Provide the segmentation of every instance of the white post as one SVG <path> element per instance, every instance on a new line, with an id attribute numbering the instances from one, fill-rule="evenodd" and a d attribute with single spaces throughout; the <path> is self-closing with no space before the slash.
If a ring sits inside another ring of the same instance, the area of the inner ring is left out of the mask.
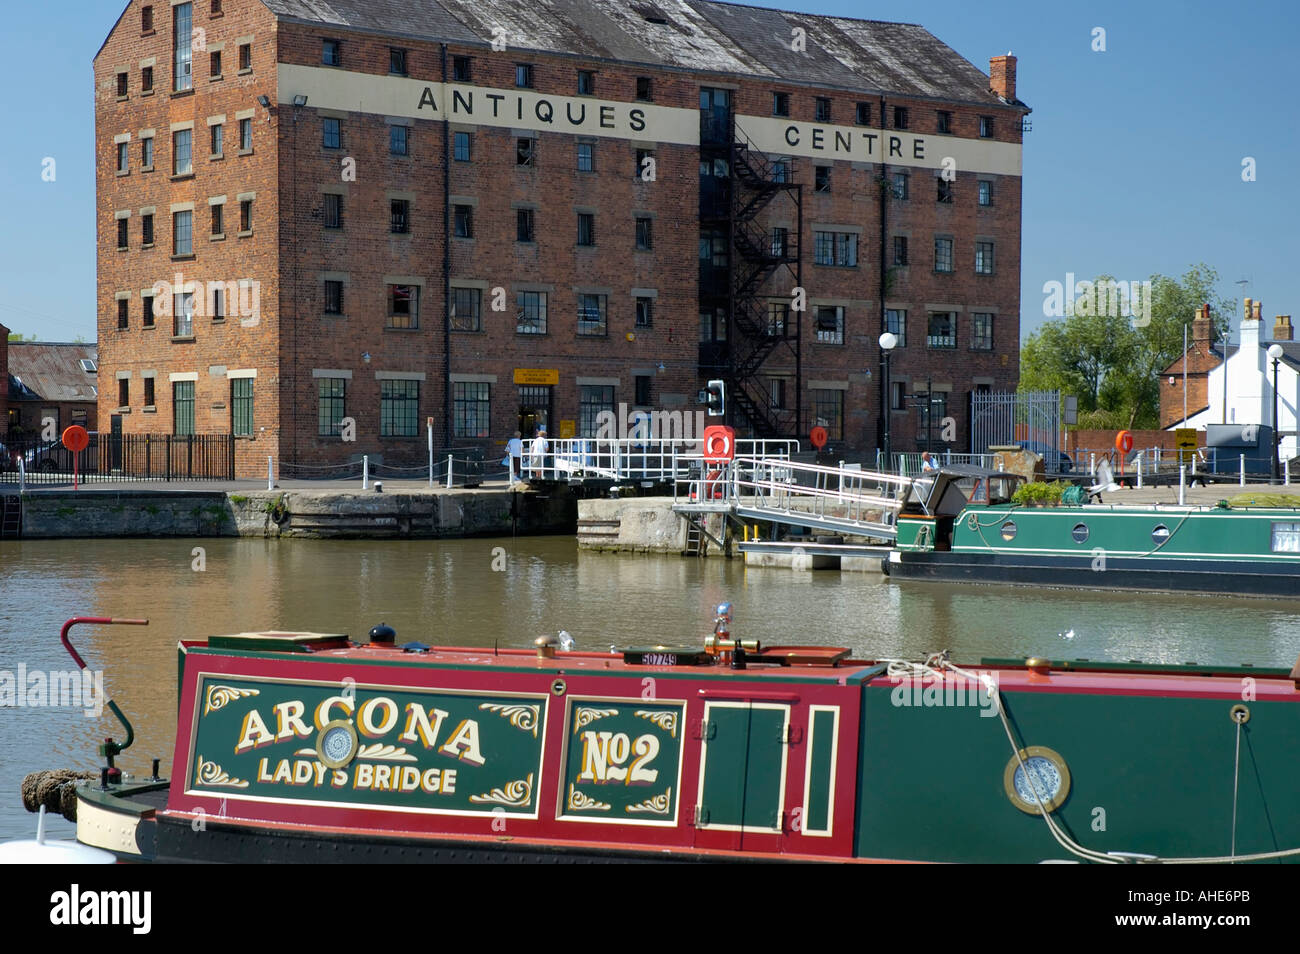
<path id="1" fill-rule="evenodd" d="M 453 459 L 452 454 L 449 453 L 447 459 L 447 468 L 446 487 L 450 490 L 453 486 Z"/>
<path id="2" fill-rule="evenodd" d="M 1244 453 L 1239 455 L 1239 485 L 1244 486 L 1246 482 L 1245 477 L 1245 456 Z"/>
<path id="3" fill-rule="evenodd" d="M 1137 489 L 1141 489 L 1143 486 L 1143 456 L 1141 453 L 1137 455 L 1136 461 L 1137 465 L 1136 482 Z"/>
<path id="4" fill-rule="evenodd" d="M 273 456 L 269 454 L 267 459 L 268 463 L 267 480 L 268 483 L 267 490 L 271 492 L 274 488 L 273 463 Z"/>
<path id="5" fill-rule="evenodd" d="M 433 423 L 432 418 L 427 418 L 427 441 L 429 472 L 429 487 L 434 488 L 433 451 Z"/>
<path id="6" fill-rule="evenodd" d="M 20 489 L 20 495 L 25 493 L 25 462 L 24 458 L 20 456 L 17 461 L 18 465 Z"/>
<path id="7" fill-rule="evenodd" d="M 1179 469 L 1179 492 L 1178 501 L 1180 506 L 1185 503 L 1185 484 L 1187 465 L 1180 462 Z"/>
<path id="8" fill-rule="evenodd" d="M 1095 452 L 1090 452 L 1089 457 L 1089 476 L 1095 476 L 1096 472 L 1096 456 Z"/>
<path id="9" fill-rule="evenodd" d="M 1287 458 L 1284 463 L 1284 485 L 1289 485 L 1289 478 L 1290 462 L 1292 458 Z"/>
<path id="10" fill-rule="evenodd" d="M 363 455 L 363 481 L 362 490 L 368 490 L 369 488 L 368 455 Z"/>

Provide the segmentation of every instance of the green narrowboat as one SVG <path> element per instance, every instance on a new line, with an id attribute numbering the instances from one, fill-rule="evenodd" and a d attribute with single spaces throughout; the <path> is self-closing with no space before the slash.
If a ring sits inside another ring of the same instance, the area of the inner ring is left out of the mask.
<path id="1" fill-rule="evenodd" d="M 1300 509 L 1152 505 L 1136 506 L 1089 502 L 1082 487 L 1060 506 L 1013 505 L 1012 497 L 1023 476 L 956 465 L 919 479 L 898 515 L 896 544 L 881 566 L 892 579 L 1158 591 L 1183 591 L 1256 597 L 1300 598 Z"/>
<path id="2" fill-rule="evenodd" d="M 705 640 L 604 652 L 561 651 L 543 639 L 534 650 L 403 646 L 382 626 L 360 645 L 341 635 L 280 632 L 244 633 L 180 642 L 179 717 L 170 777 L 129 778 L 111 763 L 133 737 L 127 720 L 127 743 L 106 742 L 102 776 L 76 788 L 78 841 L 132 861 L 457 862 L 555 860 L 942 862 L 1136 861 L 1273 862 L 1300 859 L 1300 670 L 1003 660 L 957 665 L 941 652 L 921 661 L 857 659 L 834 647 L 766 647 L 730 635 L 730 608 L 723 604 Z"/>

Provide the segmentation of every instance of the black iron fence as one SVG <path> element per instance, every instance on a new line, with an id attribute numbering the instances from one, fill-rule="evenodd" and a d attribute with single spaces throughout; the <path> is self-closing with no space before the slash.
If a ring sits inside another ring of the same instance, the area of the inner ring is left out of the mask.
<path id="1" fill-rule="evenodd" d="M 235 468 L 235 445 L 233 436 L 228 434 L 196 435 L 127 435 L 91 434 L 86 450 L 73 452 L 59 440 L 44 440 L 29 434 L 0 434 L 0 484 L 18 484 L 21 470 L 28 484 L 38 485 L 71 483 L 75 470 L 79 479 L 89 483 L 100 482 L 149 480 L 168 481 L 195 480 L 233 480 Z"/>

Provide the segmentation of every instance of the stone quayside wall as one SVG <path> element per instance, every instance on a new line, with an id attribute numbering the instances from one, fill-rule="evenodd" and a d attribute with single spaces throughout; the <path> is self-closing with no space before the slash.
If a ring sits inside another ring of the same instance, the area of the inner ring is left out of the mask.
<path id="1" fill-rule="evenodd" d="M 141 491 L 135 490 L 27 494 L 23 502 L 22 538 L 137 537 L 198 536 L 403 538 L 489 536 L 513 534 L 573 533 L 576 522 L 576 503 L 571 497 L 475 490 L 428 493 L 359 493 L 316 491 L 264 491 L 239 494 L 216 491 Z"/>

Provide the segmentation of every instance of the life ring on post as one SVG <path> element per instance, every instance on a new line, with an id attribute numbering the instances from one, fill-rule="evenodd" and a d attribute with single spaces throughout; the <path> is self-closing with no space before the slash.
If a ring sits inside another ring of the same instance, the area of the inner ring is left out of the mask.
<path id="1" fill-rule="evenodd" d="M 1127 430 L 1122 430 L 1117 433 L 1115 441 L 1115 446 L 1117 450 L 1124 454 L 1128 454 L 1132 450 L 1134 443 L 1134 439 L 1132 433 Z"/>
<path id="2" fill-rule="evenodd" d="M 721 425 L 714 425 L 706 428 L 703 434 L 703 456 L 705 461 L 711 464 L 724 464 L 733 460 L 735 456 L 735 433 L 732 427 Z"/>

